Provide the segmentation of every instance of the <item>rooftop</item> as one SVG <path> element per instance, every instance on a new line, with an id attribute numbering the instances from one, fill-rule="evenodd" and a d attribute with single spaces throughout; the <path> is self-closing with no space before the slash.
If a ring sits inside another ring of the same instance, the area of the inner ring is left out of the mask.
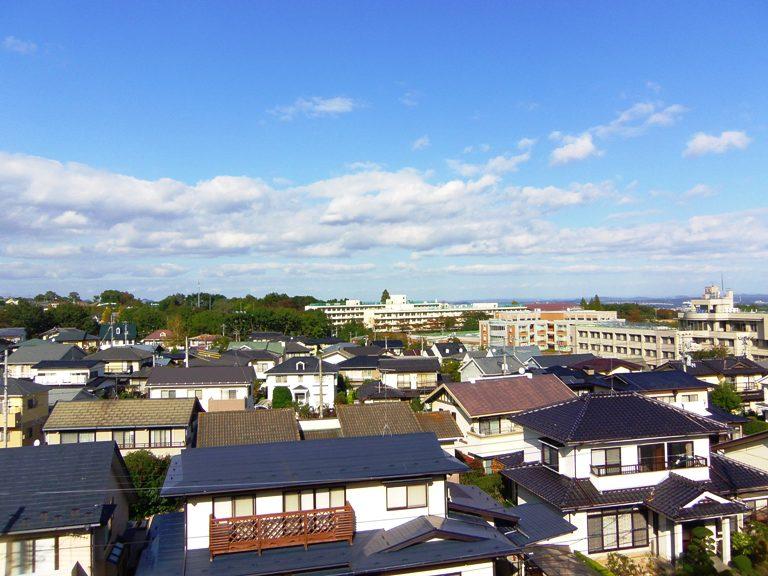
<path id="1" fill-rule="evenodd" d="M 692 374 L 678 370 L 666 370 L 661 371 L 622 373 L 613 375 L 613 380 L 617 389 L 642 392 L 653 391 L 682 390 L 713 388 L 714 386 L 696 378 Z"/>
<path id="2" fill-rule="evenodd" d="M 86 429 L 150 428 L 175 426 L 179 427 L 189 425 L 194 415 L 200 408 L 196 398 L 181 398 L 177 399 L 134 399 L 104 400 L 97 402 L 58 402 L 43 427 L 44 431 Z"/>
<path id="3" fill-rule="evenodd" d="M 320 366 L 318 358 L 313 356 L 301 356 L 288 359 L 265 372 L 265 374 L 271 375 L 294 374 L 319 374 Z M 337 365 L 322 361 L 322 370 L 324 374 L 333 373 L 337 373 L 338 369 Z"/>
<path id="4" fill-rule="evenodd" d="M 248 385 L 254 380 L 253 368 L 240 366 L 211 366 L 189 367 L 157 366 L 150 373 L 147 380 L 147 386 L 194 386 Z"/>
<path id="5" fill-rule="evenodd" d="M 300 440 L 299 429 L 293 408 L 266 409 L 243 411 L 232 411 L 201 413 L 198 419 L 197 448 L 254 444 Z"/>

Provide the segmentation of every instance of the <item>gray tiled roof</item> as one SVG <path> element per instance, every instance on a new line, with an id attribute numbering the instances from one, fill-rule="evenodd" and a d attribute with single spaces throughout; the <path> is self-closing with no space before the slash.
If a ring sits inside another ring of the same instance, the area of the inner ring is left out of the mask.
<path id="1" fill-rule="evenodd" d="M 105 361 L 147 361 L 152 357 L 152 353 L 145 349 L 139 348 L 136 346 L 113 346 L 94 353 L 87 356 L 87 359 Z"/>
<path id="2" fill-rule="evenodd" d="M 381 358 L 379 364 L 379 371 L 384 372 L 411 373 L 433 372 L 437 373 L 440 369 L 440 363 L 437 358 L 415 357 L 403 357 L 399 358 Z"/>
<path id="3" fill-rule="evenodd" d="M 408 434 L 422 432 L 421 427 L 413 411 L 408 403 L 394 402 L 395 403 L 339 405 L 336 409 L 343 437 L 368 436 L 376 436 L 386 434 Z"/>
<path id="4" fill-rule="evenodd" d="M 159 366 L 152 369 L 147 380 L 147 386 L 209 386 L 232 385 L 246 385 L 252 382 L 255 377 L 252 367 L 243 366 L 211 366 L 189 367 Z"/>
<path id="5" fill-rule="evenodd" d="M 713 499 L 706 498 L 702 501 L 694 505 L 688 505 L 694 500 L 709 491 L 706 483 L 696 482 L 672 472 L 667 479 L 656 485 L 645 501 L 646 506 L 675 520 L 689 519 L 716 516 L 724 516 L 746 512 L 746 507 L 736 502 L 721 503 Z"/>
<path id="6" fill-rule="evenodd" d="M 198 421 L 197 447 L 229 446 L 300 440 L 299 429 L 293 408 L 264 409 L 245 411 L 210 412 L 200 414 Z"/>
<path id="7" fill-rule="evenodd" d="M 555 354 L 532 356 L 531 360 L 541 367 L 544 368 L 555 366 L 563 366 L 567 367 L 573 364 L 598 358 L 594 354 L 588 353 L 583 354 Z"/>
<path id="8" fill-rule="evenodd" d="M 405 478 L 467 471 L 466 466 L 444 452 L 433 434 L 421 433 L 395 436 L 374 436 L 320 440 L 309 442 L 289 442 L 183 450 L 179 456 L 173 457 L 162 491 L 162 496 L 179 496 L 213 492 L 224 493 L 246 490 L 294 487 L 390 478 Z M 259 467 L 251 466 L 253 462 L 259 462 Z"/>
<path id="9" fill-rule="evenodd" d="M 33 365 L 45 360 L 75 360 L 83 358 L 85 354 L 80 348 L 74 345 L 46 342 L 41 344 L 20 347 L 10 355 L 8 361 L 9 365 L 20 365 L 29 364 Z"/>
<path id="10" fill-rule="evenodd" d="M 681 370 L 667 370 L 665 371 L 639 372 L 622 373 L 613 375 L 613 380 L 619 382 L 614 386 L 618 389 L 630 390 L 640 392 L 674 390 L 680 390 L 713 388 L 714 386 L 698 379 L 694 376 Z"/>
<path id="11" fill-rule="evenodd" d="M 107 490 L 113 470 L 117 464 L 119 481 L 131 499 L 133 488 L 126 468 L 113 442 L 96 442 L 92 443 L 32 446 L 0 450 L 0 480 L 3 496 L 0 500 L 0 534 L 11 534 L 79 526 L 90 526 L 104 524 L 114 508 L 109 502 L 112 496 Z"/>
<path id="12" fill-rule="evenodd" d="M 196 398 L 180 398 L 178 399 L 136 399 L 104 400 L 97 402 L 61 402 L 57 403 L 43 428 L 46 432 L 61 430 L 84 429 L 115 429 L 119 428 L 180 427 L 189 425 L 194 415 L 200 409 Z"/>
<path id="13" fill-rule="evenodd" d="M 25 379 L 8 378 L 8 396 L 25 396 L 47 391 L 49 387 L 38 384 L 30 380 Z M 0 376 L 0 398 L 4 392 L 5 387 L 3 383 L 3 379 Z"/>
<path id="14" fill-rule="evenodd" d="M 319 359 L 312 356 L 301 356 L 288 359 L 267 371 L 266 374 L 319 374 Z M 336 365 L 323 361 L 322 366 L 323 373 L 325 374 L 338 372 L 338 368 Z"/>

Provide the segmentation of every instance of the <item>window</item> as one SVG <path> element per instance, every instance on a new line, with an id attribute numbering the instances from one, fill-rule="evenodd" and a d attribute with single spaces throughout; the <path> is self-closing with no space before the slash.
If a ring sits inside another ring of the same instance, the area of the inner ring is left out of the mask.
<path id="1" fill-rule="evenodd" d="M 117 443 L 120 448 L 135 448 L 135 430 L 117 430 L 112 433 L 113 440 Z"/>
<path id="2" fill-rule="evenodd" d="M 638 446 L 638 451 L 639 471 L 645 472 L 650 471 L 665 470 L 665 448 L 663 443 L 658 444 L 651 444 Z"/>
<path id="3" fill-rule="evenodd" d="M 542 442 L 541 447 L 541 459 L 543 464 L 557 471 L 559 470 L 559 458 L 558 449 Z"/>
<path id="4" fill-rule="evenodd" d="M 660 396 L 655 397 L 658 401 L 670 404 L 674 402 L 674 396 L 672 395 L 664 395 Z"/>
<path id="5" fill-rule="evenodd" d="M 91 431 L 81 431 L 79 432 L 62 432 L 60 435 L 60 442 L 63 444 L 70 444 L 88 442 L 95 442 L 95 432 Z"/>
<path id="6" fill-rule="evenodd" d="M 427 483 L 421 484 L 413 484 L 402 486 L 387 486 L 387 509 L 392 510 L 427 507 Z"/>
<path id="7" fill-rule="evenodd" d="M 150 443 L 151 447 L 167 447 L 172 446 L 172 430 L 168 429 L 156 429 L 150 431 Z"/>
<path id="8" fill-rule="evenodd" d="M 251 516 L 255 514 L 256 503 L 254 496 L 239 496 L 232 499 L 233 516 L 238 517 Z"/>
<path id="9" fill-rule="evenodd" d="M 37 405 L 37 400 L 33 397 L 27 399 L 27 408 L 31 409 L 36 407 Z"/>
<path id="10" fill-rule="evenodd" d="M 500 417 L 490 417 L 486 418 L 479 418 L 479 430 L 480 434 L 488 435 L 491 434 L 499 434 L 501 431 L 501 421 Z"/>
<path id="11" fill-rule="evenodd" d="M 227 398 L 230 399 L 237 399 L 237 390 L 235 389 L 229 389 L 231 390 L 227 390 Z"/>
<path id="12" fill-rule="evenodd" d="M 288 380 L 287 375 L 279 375 L 277 376 L 276 377 L 276 383 L 281 384 L 287 383 Z"/>
<path id="13" fill-rule="evenodd" d="M 223 518 L 228 518 L 232 517 L 232 498 L 213 498 L 213 513 L 214 517 L 218 519 Z"/>
<path id="14" fill-rule="evenodd" d="M 689 441 L 685 442 L 671 442 L 667 444 L 668 462 L 670 468 L 685 468 L 693 459 L 693 443 Z"/>
<path id="15" fill-rule="evenodd" d="M 283 504 L 284 512 L 293 512 L 303 510 L 308 510 L 341 507 L 345 505 L 346 499 L 345 487 L 334 487 L 332 488 L 326 488 L 310 489 L 292 492 L 285 492 L 283 495 Z"/>
<path id="16" fill-rule="evenodd" d="M 622 470 L 621 465 L 621 448 L 617 448 L 601 449 L 595 449 L 591 450 L 591 464 L 593 468 L 593 473 L 600 476 L 621 474 Z"/>
<path id="17" fill-rule="evenodd" d="M 636 509 L 615 509 L 596 514 L 588 515 L 588 549 L 589 553 L 621 549 L 643 547 L 648 545 L 647 526 L 647 521 L 644 513 Z"/>
<path id="18" fill-rule="evenodd" d="M 58 569 L 57 552 L 57 542 L 55 538 L 47 538 L 32 540 L 17 540 L 9 543 L 10 555 L 6 573 L 10 576 L 19 576 L 32 573 L 43 574 L 49 574 Z"/>
<path id="19" fill-rule="evenodd" d="M 397 374 L 397 387 L 403 389 L 407 389 L 411 388 L 411 381 L 410 374 Z"/>
<path id="20" fill-rule="evenodd" d="M 698 402 L 699 398 L 698 394 L 685 394 L 683 395 L 682 396 L 682 401 L 685 402 Z"/>
<path id="21" fill-rule="evenodd" d="M 172 399 L 176 398 L 176 390 L 161 390 L 161 398 L 168 399 Z"/>

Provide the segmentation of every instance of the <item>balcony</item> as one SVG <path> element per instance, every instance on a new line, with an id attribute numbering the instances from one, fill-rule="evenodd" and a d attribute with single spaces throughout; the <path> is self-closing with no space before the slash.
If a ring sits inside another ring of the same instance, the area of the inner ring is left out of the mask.
<path id="1" fill-rule="evenodd" d="M 599 477 L 632 474 L 678 469 L 691 468 L 707 467 L 708 463 L 706 458 L 698 456 L 681 456 L 679 457 L 672 457 L 667 460 L 653 460 L 636 464 L 628 465 L 609 464 L 605 465 L 591 465 L 591 474 Z"/>
<path id="2" fill-rule="evenodd" d="M 347 503 L 342 507 L 228 518 L 210 518 L 210 541 L 209 545 L 211 558 L 221 554 L 246 551 L 260 551 L 267 549 L 302 545 L 306 548 L 309 544 L 342 541 L 346 540 L 351 544 L 354 533 L 355 523 L 354 509 Z"/>

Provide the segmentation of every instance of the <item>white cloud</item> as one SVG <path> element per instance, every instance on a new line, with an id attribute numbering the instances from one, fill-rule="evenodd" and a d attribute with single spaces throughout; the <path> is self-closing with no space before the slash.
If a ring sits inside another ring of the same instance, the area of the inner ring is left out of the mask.
<path id="1" fill-rule="evenodd" d="M 507 192 L 513 198 L 522 202 L 527 205 L 543 209 L 548 208 L 560 208 L 585 204 L 615 194 L 615 187 L 610 181 L 596 184 L 590 183 L 582 184 L 576 183 L 571 185 L 566 189 L 554 186 L 539 187 L 529 186 L 508 188 Z"/>
<path id="2" fill-rule="evenodd" d="M 14 36 L 6 36 L 1 43 L 4 50 L 24 55 L 33 54 L 37 49 L 37 45 L 33 42 L 20 39 Z"/>
<path id="3" fill-rule="evenodd" d="M 716 195 L 716 190 L 712 187 L 705 184 L 699 183 L 694 186 L 683 193 L 682 197 L 685 199 L 710 197 Z"/>
<path id="4" fill-rule="evenodd" d="M 530 160 L 531 156 L 530 148 L 531 144 L 525 148 L 525 152 L 514 155 L 498 155 L 489 159 L 484 163 L 477 164 L 473 163 L 468 163 L 454 159 L 447 160 L 449 167 L 465 178 L 481 175 L 495 175 L 497 176 L 512 172 L 517 172 L 520 165 Z"/>
<path id="5" fill-rule="evenodd" d="M 362 107 L 361 103 L 351 98 L 343 96 L 329 97 L 327 98 L 316 96 L 305 98 L 298 98 L 291 105 L 278 106 L 268 111 L 282 120 L 289 121 L 301 116 L 310 118 L 329 117 L 334 117 L 351 112 L 356 109 Z"/>
<path id="6" fill-rule="evenodd" d="M 601 155 L 602 151 L 597 148 L 590 133 L 585 133 L 579 136 L 563 135 L 557 132 L 550 134 L 551 139 L 559 141 L 562 145 L 554 149 L 550 155 L 550 165 L 557 165 Z"/>
<path id="7" fill-rule="evenodd" d="M 411 149 L 415 151 L 422 150 L 427 148 L 432 144 L 428 135 L 423 135 L 415 140 L 411 145 Z"/>
<path id="8" fill-rule="evenodd" d="M 721 154 L 727 151 L 736 149 L 741 150 L 746 149 L 752 140 L 744 131 L 724 131 L 719 135 L 710 135 L 703 132 L 699 132 L 693 135 L 689 140 L 683 153 L 683 156 L 692 157 L 710 154 Z"/>
<path id="9" fill-rule="evenodd" d="M 420 99 L 421 95 L 418 91 L 412 90 L 407 90 L 399 99 L 401 103 L 405 106 L 410 108 L 418 106 Z"/>

